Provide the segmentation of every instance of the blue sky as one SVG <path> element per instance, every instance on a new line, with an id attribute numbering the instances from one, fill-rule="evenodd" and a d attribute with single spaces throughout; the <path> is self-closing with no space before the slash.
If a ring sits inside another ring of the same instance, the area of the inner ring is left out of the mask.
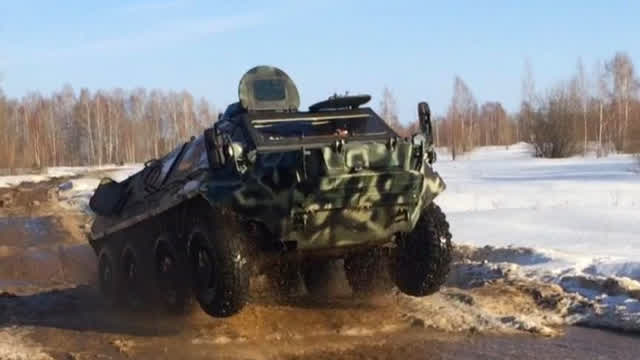
<path id="1" fill-rule="evenodd" d="M 590 73 L 598 60 L 605 60 L 620 50 L 626 51 L 636 62 L 640 61 L 640 1 L 403 1 L 399 0 L 341 1 L 241 1 L 150 0 L 136 1 L 17 1 L 1 0 L 0 5 L 0 85 L 9 96 L 21 97 L 33 89 L 47 94 L 68 82 L 77 90 L 83 87 L 98 89 L 145 87 L 191 91 L 197 97 L 204 96 L 220 108 L 237 97 L 237 81 L 246 70 L 257 64 L 275 65 L 285 70 L 297 84 L 305 106 L 337 92 L 368 93 L 373 94 L 375 107 L 384 86 L 390 86 L 397 98 L 401 120 L 406 121 L 414 119 L 415 103 L 427 99 L 435 112 L 444 113 L 451 97 L 454 74 L 462 77 L 480 102 L 499 99 L 509 111 L 516 110 L 521 96 L 521 80 L 525 58 L 532 64 L 537 89 L 547 87 L 572 75 L 579 55 Z"/>

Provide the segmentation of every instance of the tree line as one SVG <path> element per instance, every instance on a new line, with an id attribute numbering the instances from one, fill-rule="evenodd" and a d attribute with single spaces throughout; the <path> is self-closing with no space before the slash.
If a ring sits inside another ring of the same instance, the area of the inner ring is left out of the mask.
<path id="1" fill-rule="evenodd" d="M 488 101 L 479 106 L 470 89 L 460 77 L 456 76 L 454 80 L 454 94 L 446 115 L 432 115 L 434 145 L 438 147 L 447 147 L 455 159 L 456 154 L 467 152 L 478 146 L 499 145 L 510 145 L 516 142 L 518 137 L 517 130 L 517 123 L 513 115 L 508 114 L 500 102 L 496 101 Z M 396 100 L 389 88 L 385 87 L 379 105 L 379 115 L 401 136 L 408 137 L 420 131 L 417 119 L 407 124 L 400 123 L 396 110 Z"/>
<path id="2" fill-rule="evenodd" d="M 594 151 L 599 157 L 614 152 L 640 153 L 640 99 L 638 95 L 640 84 L 631 58 L 626 53 L 618 52 L 608 61 L 596 63 L 591 74 L 586 72 L 582 61 L 578 59 L 575 73 L 567 80 L 561 81 L 550 88 L 537 92 L 530 63 L 526 61 L 522 79 L 522 98 L 519 111 L 508 113 L 499 101 L 489 101 L 479 104 L 470 88 L 460 76 L 454 76 L 453 93 L 446 114 L 434 117 L 434 145 L 448 148 L 453 158 L 478 146 L 497 145 L 509 145 L 520 141 L 532 144 L 536 156 L 556 158 Z M 399 122 L 395 110 L 395 100 L 390 90 L 385 87 L 379 107 L 381 116 L 398 132 L 407 136 L 418 130 L 415 122 L 404 126 Z"/>
<path id="3" fill-rule="evenodd" d="M 180 92 L 138 89 L 131 91 L 117 90 L 92 92 L 82 88 L 78 94 L 68 85 L 48 96 L 32 93 L 20 99 L 9 99 L 0 91 L 0 168 L 36 168 L 65 165 L 70 166 L 141 162 L 161 156 L 180 143 L 184 142 L 213 123 L 217 115 L 216 109 L 205 99 L 196 100 L 187 90 Z"/>
<path id="4" fill-rule="evenodd" d="M 8 98 L 0 91 L 0 168 L 37 168 L 66 165 L 74 166 L 140 162 L 161 156 L 213 124 L 217 117 L 217 109 L 204 98 L 197 100 L 187 91 L 181 92 L 139 89 L 128 91 L 120 89 L 92 92 L 84 88 L 77 93 L 67 85 L 47 97 L 35 92 L 18 99 Z M 612 152 L 640 153 L 640 84 L 632 60 L 628 54 L 619 51 L 609 60 L 595 64 L 592 72 L 587 72 L 579 59 L 574 74 L 549 89 L 536 90 L 532 66 L 526 61 L 522 79 L 522 102 L 517 112 L 508 113 L 500 101 L 489 101 L 479 104 L 470 88 L 460 76 L 454 76 L 451 101 L 445 114 L 433 116 L 435 145 L 448 148 L 453 158 L 478 146 L 508 145 L 521 141 L 532 144 L 538 157 L 564 157 L 594 150 L 600 157 Z M 389 88 L 385 88 L 377 111 L 402 136 L 409 136 L 418 130 L 417 122 L 402 124 L 398 118 L 395 98 Z"/>
<path id="5" fill-rule="evenodd" d="M 626 153 L 640 153 L 640 100 L 638 92 L 640 88 L 640 81 L 636 75 L 633 62 L 629 55 L 619 51 L 608 61 L 596 63 L 590 75 L 585 71 L 582 61 L 578 60 L 575 73 L 568 79 L 541 93 L 534 92 L 532 76 L 526 75 L 523 79 L 524 94 L 519 116 L 519 124 L 524 136 L 519 140 L 533 143 L 537 156 L 558 158 L 594 150 L 598 156 L 605 156 L 611 152 Z M 531 73 L 530 66 L 527 65 L 526 74 Z"/>

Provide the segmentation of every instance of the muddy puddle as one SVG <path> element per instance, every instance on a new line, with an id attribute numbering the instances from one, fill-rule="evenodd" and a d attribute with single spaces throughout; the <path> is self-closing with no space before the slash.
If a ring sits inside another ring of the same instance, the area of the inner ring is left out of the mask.
<path id="1" fill-rule="evenodd" d="M 95 266 L 92 252 L 88 245 L 75 237 L 66 229 L 62 218 L 51 215 L 45 216 L 12 216 L 0 217 L 0 287 L 2 291 L 20 294 L 28 294 L 53 287 L 68 286 L 72 284 L 88 284 L 92 279 Z"/>
<path id="2" fill-rule="evenodd" d="M 9 217 L 0 217 L 0 246 L 15 247 L 23 247 L 44 246 L 54 244 L 60 242 L 65 235 L 61 228 L 60 219 L 53 216 L 30 217 L 22 216 L 13 216 Z"/>
<path id="3" fill-rule="evenodd" d="M 632 360 L 637 359 L 640 352 L 640 337 L 637 335 L 584 328 L 570 327 L 562 337 L 548 338 L 520 335 L 509 336 L 489 335 L 451 335 L 445 339 L 441 334 L 425 331 L 408 331 L 393 339 L 380 339 L 378 343 L 373 342 L 346 350 L 325 350 L 317 352 L 312 355 L 291 355 L 289 359 L 400 359 L 408 360 L 429 359 L 450 359 L 465 360 L 488 359 L 512 359 L 529 360 L 552 359 L 571 359 Z"/>

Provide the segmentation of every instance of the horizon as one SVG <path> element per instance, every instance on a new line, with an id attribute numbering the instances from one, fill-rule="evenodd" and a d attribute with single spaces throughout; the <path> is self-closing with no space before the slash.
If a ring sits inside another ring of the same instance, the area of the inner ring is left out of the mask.
<path id="1" fill-rule="evenodd" d="M 121 1 L 97 5 L 73 0 L 64 7 L 40 1 L 3 4 L 0 9 L 6 15 L 0 22 L 0 87 L 9 97 L 20 98 L 33 91 L 48 94 L 70 84 L 75 91 L 85 87 L 92 91 L 119 88 L 130 90 L 137 88 L 188 91 L 196 98 L 205 97 L 220 111 L 237 98 L 237 83 L 244 72 L 255 65 L 266 64 L 277 66 L 289 74 L 299 88 L 303 108 L 336 93 L 369 93 L 373 98 L 369 105 L 376 110 L 384 87 L 389 87 L 395 96 L 400 120 L 405 124 L 415 119 L 415 105 L 422 100 L 428 101 L 436 115 L 444 115 L 451 100 L 454 76 L 460 76 L 472 91 L 478 103 L 500 101 L 509 113 L 517 112 L 521 98 L 521 81 L 526 60 L 530 62 L 537 91 L 542 91 L 572 77 L 580 58 L 588 75 L 592 74 L 595 62 L 608 60 L 618 51 L 626 52 L 634 60 L 640 58 L 640 46 L 632 37 L 639 32 L 632 14 L 640 12 L 640 5 L 623 1 L 604 4 L 594 3 L 587 6 L 576 1 L 565 2 L 560 5 L 547 1 L 530 4 L 515 4 L 495 0 L 489 6 L 459 0 L 455 5 L 429 4 L 413 1 L 390 5 L 382 1 L 373 1 L 361 6 L 330 1 L 319 4 L 300 4 L 294 1 L 246 2 L 239 6 L 183 0 L 138 1 L 132 3 Z"/>

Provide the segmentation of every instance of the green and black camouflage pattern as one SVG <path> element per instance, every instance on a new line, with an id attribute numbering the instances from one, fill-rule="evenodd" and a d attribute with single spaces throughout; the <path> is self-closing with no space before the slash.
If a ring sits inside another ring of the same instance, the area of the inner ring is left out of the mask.
<path id="1" fill-rule="evenodd" d="M 124 230 L 133 225 L 197 198 L 203 199 L 214 209 L 227 209 L 233 211 L 249 222 L 260 224 L 280 243 L 294 244 L 297 250 L 335 249 L 382 244 L 391 241 L 394 234 L 410 232 L 415 226 L 423 209 L 445 189 L 445 183 L 432 167 L 432 147 L 424 138 L 402 139 L 384 124 L 371 109 L 339 109 L 335 111 L 299 112 L 299 97 L 294 84 L 284 72 L 272 67 L 258 67 L 251 70 L 243 77 L 239 87 L 239 104 L 232 104 L 216 126 L 225 144 L 224 155 L 228 160 L 223 165 L 214 167 L 211 162 L 211 153 L 205 145 L 207 138 L 201 135 L 163 158 L 148 164 L 145 168 L 122 183 L 127 198 L 123 208 L 112 214 L 98 216 L 92 229 L 91 242 L 99 241 L 111 233 Z M 364 118 L 381 122 L 382 131 L 361 134 L 288 137 L 282 139 L 261 133 L 255 122 L 283 121 L 285 128 L 300 119 L 322 123 L 334 115 L 347 122 L 354 118 Z M 265 92 L 259 99 L 251 94 L 254 86 L 261 86 Z M 259 85 L 251 82 L 256 79 L 270 81 Z M 283 79 L 283 84 L 274 83 Z"/>
<path id="2" fill-rule="evenodd" d="M 310 151 L 306 157 L 317 157 L 316 161 L 320 163 L 320 177 L 304 179 L 303 170 L 290 164 L 301 163 L 294 159 L 302 157 L 302 151 L 268 155 L 276 160 L 259 159 L 256 166 L 249 171 L 244 178 L 233 184 L 226 182 L 218 183 L 214 180 L 206 182 L 203 196 L 213 205 L 222 204 L 264 225 L 284 242 L 295 242 L 299 250 L 382 243 L 389 241 L 394 233 L 411 231 L 415 225 L 422 209 L 446 188 L 444 182 L 432 168 L 425 157 L 415 153 L 414 145 L 404 142 L 391 149 L 385 144 L 374 143 L 364 144 L 360 143 L 346 144 L 341 154 L 336 153 L 332 145 Z M 356 163 L 361 168 L 357 171 L 353 170 Z"/>

